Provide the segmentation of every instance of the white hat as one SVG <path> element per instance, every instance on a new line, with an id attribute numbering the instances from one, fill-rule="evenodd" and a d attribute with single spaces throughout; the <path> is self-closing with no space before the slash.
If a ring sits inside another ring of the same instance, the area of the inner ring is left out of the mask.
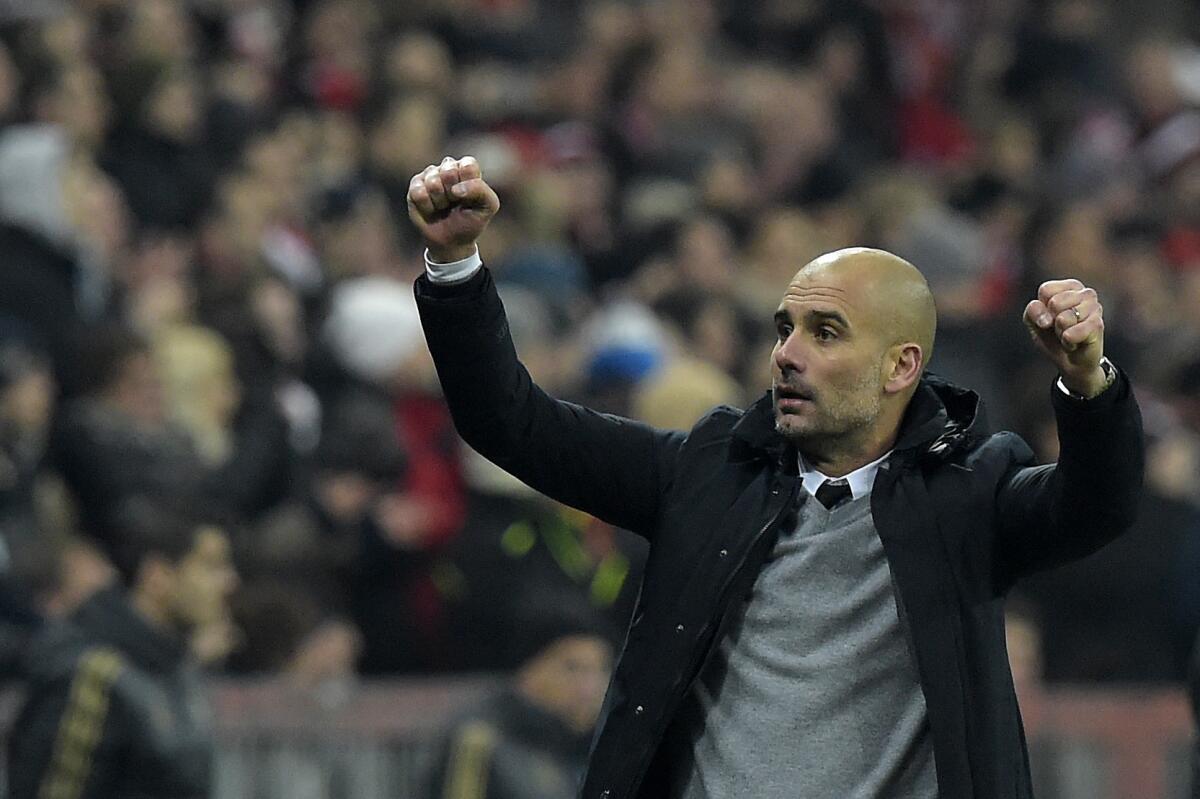
<path id="1" fill-rule="evenodd" d="M 333 290 L 330 312 L 323 328 L 323 336 L 340 364 L 355 376 L 380 385 L 390 385 L 407 359 L 425 344 L 414 296 L 411 287 L 399 281 L 383 277 L 364 277 L 343 282 Z"/>

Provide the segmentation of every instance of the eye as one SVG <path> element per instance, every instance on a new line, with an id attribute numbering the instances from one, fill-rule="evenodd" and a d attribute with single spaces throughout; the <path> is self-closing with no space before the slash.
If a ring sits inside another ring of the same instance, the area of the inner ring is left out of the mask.
<path id="1" fill-rule="evenodd" d="M 838 336 L 837 331 L 833 328 L 827 325 L 823 325 L 816 330 L 816 337 L 822 341 L 834 341 Z"/>
<path id="2" fill-rule="evenodd" d="M 780 341 L 785 341 L 790 335 L 794 328 L 789 324 L 779 324 L 777 327 L 777 334 Z"/>

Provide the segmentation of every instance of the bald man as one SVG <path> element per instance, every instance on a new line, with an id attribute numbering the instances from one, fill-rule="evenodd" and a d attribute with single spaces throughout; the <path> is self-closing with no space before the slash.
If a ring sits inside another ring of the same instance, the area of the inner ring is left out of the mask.
<path id="1" fill-rule="evenodd" d="M 1003 600 L 1010 587 L 1026 574 L 1093 552 L 1126 529 L 1135 511 L 1143 468 L 1142 424 L 1127 378 L 1103 356 L 1103 310 L 1093 290 L 1072 279 L 1046 282 L 1025 309 L 1025 322 L 1037 348 L 1059 368 L 1050 399 L 1057 414 L 1061 453 L 1058 464 L 1034 467 L 1032 452 L 1016 435 L 983 431 L 978 396 L 924 372 L 935 343 L 936 313 L 927 285 L 917 268 L 890 253 L 861 247 L 831 253 L 802 266 L 785 290 L 773 322 L 778 337 L 770 360 L 771 390 L 745 411 L 718 406 L 686 433 L 658 429 L 553 399 L 538 388 L 516 358 L 500 299 L 475 243 L 500 205 L 474 158 L 446 159 L 414 176 L 408 194 L 410 217 L 426 241 L 427 270 L 415 287 L 428 343 L 459 432 L 480 453 L 548 496 L 647 537 L 650 547 L 639 600 L 606 698 L 581 795 L 590 799 L 1011 798 L 1032 796 L 1024 739 L 1005 648 Z"/>

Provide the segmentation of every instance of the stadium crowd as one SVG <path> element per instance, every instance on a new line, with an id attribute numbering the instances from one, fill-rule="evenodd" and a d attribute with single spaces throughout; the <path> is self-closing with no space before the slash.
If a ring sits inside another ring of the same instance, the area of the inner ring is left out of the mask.
<path id="1" fill-rule="evenodd" d="M 764 390 L 780 287 L 814 255 L 851 244 L 883 246 L 920 266 L 936 295 L 940 326 L 932 369 L 983 393 L 993 427 L 1019 430 L 1046 461 L 1056 457 L 1045 364 L 1027 357 L 1020 309 L 1045 278 L 1079 276 L 1105 298 L 1109 353 L 1134 379 L 1150 439 L 1147 498 L 1135 530 L 1097 556 L 1032 582 L 1013 605 L 1032 633 L 1028 668 L 1048 680 L 1181 682 L 1200 623 L 1200 13 L 1187 3 L 1114 4 L 1095 0 L 776 2 L 769 0 L 410 0 L 401 4 L 357 0 L 46 0 L 0 4 L 0 549 L 4 568 L 5 670 L 15 672 L 23 625 L 66 614 L 108 581 L 124 535 L 169 509 L 226 531 L 240 579 L 228 613 L 219 606 L 193 630 L 193 649 L 216 669 L 318 682 L 354 675 L 513 669 L 528 653 L 521 616 L 536 599 L 569 595 L 624 627 L 644 553 L 630 536 L 531 493 L 458 443 L 425 350 L 410 286 L 424 264 L 404 203 L 410 176 L 444 153 L 477 155 L 507 207 L 486 234 L 484 255 L 501 285 L 519 352 L 538 383 L 557 395 L 668 427 L 685 428 L 715 403 L 745 404 Z"/>

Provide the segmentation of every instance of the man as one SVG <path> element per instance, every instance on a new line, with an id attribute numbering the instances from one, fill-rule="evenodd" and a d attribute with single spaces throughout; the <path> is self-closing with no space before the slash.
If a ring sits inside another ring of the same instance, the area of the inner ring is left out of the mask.
<path id="1" fill-rule="evenodd" d="M 280 466 L 286 453 L 286 429 L 273 408 L 255 403 L 239 410 L 233 454 L 221 463 L 207 463 L 187 431 L 173 419 L 173 407 L 164 395 L 163 370 L 151 341 L 130 327 L 115 325 L 94 329 L 82 351 L 88 367 L 85 393 L 63 406 L 51 437 L 51 460 L 75 496 L 87 531 L 106 545 L 120 534 L 115 517 L 131 498 L 180 505 L 203 504 L 213 515 L 251 515 L 269 504 L 286 482 Z"/>
<path id="2" fill-rule="evenodd" d="M 516 670 L 510 685 L 471 710 L 452 726 L 431 771 L 426 794 L 431 799 L 568 799 L 574 797 L 586 763 L 589 741 L 603 700 L 612 660 L 610 637 L 600 616 L 578 597 L 545 595 L 538 605 L 518 614 L 520 632 L 509 639 L 508 646 Z"/>
<path id="3" fill-rule="evenodd" d="M 83 149 L 77 148 L 68 130 L 55 125 L 15 125 L 0 132 L 0 248 L 5 254 L 5 268 L 0 271 L 0 311 L 24 322 L 46 347 L 53 363 L 56 380 L 68 395 L 78 390 L 77 373 L 86 366 L 78 351 L 87 325 L 103 317 L 111 295 L 109 267 L 127 232 L 120 192 Z"/>
<path id="4" fill-rule="evenodd" d="M 28 651 L 29 696 L 14 725 L 8 751 L 10 799 L 126 799 L 200 799 L 208 796 L 212 749 L 209 717 L 196 666 L 189 652 L 193 636 L 221 621 L 227 612 L 227 600 L 236 583 L 226 535 L 216 528 L 193 524 L 149 507 L 138 507 L 127 513 L 113 559 L 127 587 L 103 589 L 82 605 L 68 624 L 50 627 Z"/>
<path id="5" fill-rule="evenodd" d="M 912 265 L 886 252 L 859 248 L 828 254 L 802 267 L 787 288 L 774 319 L 778 338 L 771 357 L 772 390 L 746 411 L 717 407 L 685 436 L 556 401 L 534 386 L 513 352 L 501 304 L 474 244 L 500 203 L 473 159 L 447 159 L 413 177 L 409 213 L 427 243 L 427 272 L 415 284 L 426 336 L 459 431 L 473 447 L 538 490 L 647 537 L 651 544 L 642 590 L 605 702 L 582 793 L 590 799 L 681 797 L 1029 797 L 1032 792 L 1020 718 L 1004 647 L 1003 597 L 1017 578 L 1093 551 L 1122 532 L 1134 514 L 1144 464 L 1140 417 L 1127 378 L 1103 358 L 1103 315 L 1096 293 L 1073 279 L 1046 282 L 1024 312 L 1034 343 L 1061 373 L 1051 392 L 1062 442 L 1059 464 L 1033 468 L 1030 449 L 1013 434 L 983 435 L 976 395 L 923 373 L 934 341 L 935 310 L 924 279 Z"/>
<path id="6" fill-rule="evenodd" d="M 49 360 L 29 334 L 25 326 L 0 314 L 0 476 L 0 545 L 0 549 L 18 549 L 37 527 L 37 491 L 44 478 L 43 465 L 50 423 L 54 412 L 56 388 Z"/>

